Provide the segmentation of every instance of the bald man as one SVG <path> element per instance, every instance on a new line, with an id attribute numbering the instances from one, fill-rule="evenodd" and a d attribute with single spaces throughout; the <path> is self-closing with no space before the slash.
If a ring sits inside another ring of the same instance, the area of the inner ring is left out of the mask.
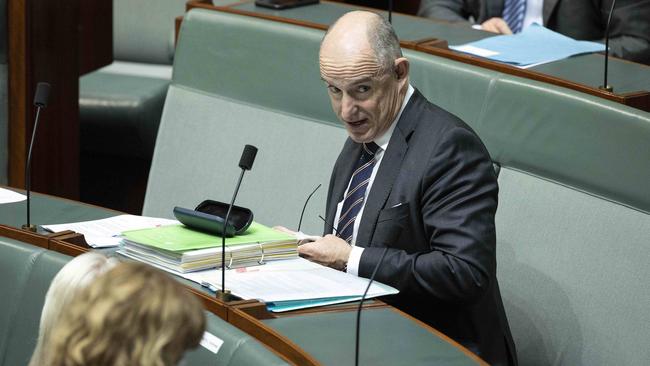
<path id="1" fill-rule="evenodd" d="M 320 74 L 327 87 L 333 110 L 345 126 L 349 136 L 334 167 L 328 193 L 326 235 L 321 239 L 299 246 L 300 255 L 313 261 L 368 278 L 379 260 L 384 247 L 390 247 L 375 279 L 400 289 L 400 294 L 386 301 L 445 333 L 462 344 L 491 364 L 516 364 L 515 352 L 496 280 L 495 235 L 494 217 L 497 205 L 498 187 L 488 152 L 473 131 L 458 118 L 430 103 L 409 84 L 409 61 L 402 56 L 398 40 L 391 26 L 380 16 L 367 12 L 351 12 L 340 18 L 330 29 L 322 41 L 320 52 Z M 386 242 L 387 234 L 395 225 L 403 227 L 398 241 Z"/>

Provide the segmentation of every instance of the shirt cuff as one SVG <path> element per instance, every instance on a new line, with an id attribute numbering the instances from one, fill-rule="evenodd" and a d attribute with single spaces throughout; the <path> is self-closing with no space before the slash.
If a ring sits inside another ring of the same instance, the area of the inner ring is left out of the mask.
<path id="1" fill-rule="evenodd" d="M 355 276 L 358 276 L 359 265 L 362 253 L 363 253 L 364 248 L 356 246 L 352 248 L 347 264 L 347 273 L 351 274 Z"/>

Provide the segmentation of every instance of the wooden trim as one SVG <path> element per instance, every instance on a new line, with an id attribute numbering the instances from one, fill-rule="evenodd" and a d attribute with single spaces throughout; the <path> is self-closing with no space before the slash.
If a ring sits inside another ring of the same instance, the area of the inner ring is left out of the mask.
<path id="1" fill-rule="evenodd" d="M 49 249 L 49 242 L 50 238 L 46 236 L 36 233 L 18 228 L 0 224 L 0 235 L 5 237 L 23 242 L 40 247 L 45 249 Z"/>
<path id="2" fill-rule="evenodd" d="M 399 42 L 403 48 L 409 49 L 492 70 L 506 74 L 538 81 L 574 90 L 650 112 L 650 91 L 640 91 L 623 94 L 611 93 L 597 88 L 527 69 L 521 69 L 516 67 L 447 49 L 444 40 L 437 39 L 433 44 L 430 40 L 403 40 Z M 224 6 L 217 6 L 201 1 L 189 1 L 186 6 L 187 9 L 200 8 L 247 16 L 322 30 L 327 30 L 327 25 L 278 16 L 238 9 L 234 7 L 251 1 L 246 1 Z M 365 7 L 353 6 L 343 3 L 336 3 L 356 9 L 365 9 Z M 399 14 L 405 16 L 413 16 L 406 14 Z M 367 8 L 371 10 L 377 9 Z"/>
<path id="3" fill-rule="evenodd" d="M 286 337 L 277 332 L 252 316 L 241 310 L 236 308 L 229 308 L 228 322 L 252 336 L 262 343 L 269 347 L 270 349 L 275 351 L 289 362 L 296 365 L 307 366 L 316 366 L 321 364 L 315 359 Z"/>
<path id="4" fill-rule="evenodd" d="M 27 47 L 27 0 L 9 0 L 7 14 L 8 46 L 8 107 L 8 145 L 9 149 L 8 180 L 9 185 L 15 187 L 24 187 L 24 168 L 26 156 L 26 116 L 27 94 L 26 87 L 28 82 L 26 73 Z"/>
<path id="5" fill-rule="evenodd" d="M 480 365 L 485 366 L 489 366 L 489 364 L 484 361 L 478 356 L 460 344 L 443 333 L 439 331 L 425 323 L 402 311 L 396 308 L 391 307 L 391 311 L 393 311 L 404 317 L 409 319 L 417 324 L 421 327 L 436 335 L 436 336 L 445 341 L 459 350 L 470 358 L 475 361 Z"/>

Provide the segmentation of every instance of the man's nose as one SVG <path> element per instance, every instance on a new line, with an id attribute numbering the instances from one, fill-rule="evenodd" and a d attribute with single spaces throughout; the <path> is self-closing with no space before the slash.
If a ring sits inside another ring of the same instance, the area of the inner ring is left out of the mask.
<path id="1" fill-rule="evenodd" d="M 356 119 L 357 107 L 356 103 L 353 98 L 344 94 L 341 101 L 341 117 L 346 121 L 355 121 Z"/>

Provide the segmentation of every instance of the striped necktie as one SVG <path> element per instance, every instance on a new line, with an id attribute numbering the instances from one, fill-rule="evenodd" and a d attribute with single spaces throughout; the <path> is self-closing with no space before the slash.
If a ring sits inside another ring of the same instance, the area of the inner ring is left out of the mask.
<path id="1" fill-rule="evenodd" d="M 366 190 L 368 186 L 372 172 L 376 162 L 375 155 L 379 147 L 375 142 L 363 143 L 362 153 L 357 165 L 357 167 L 352 176 L 348 191 L 345 197 L 337 225 L 337 235 L 349 243 L 352 241 L 354 223 L 359 212 L 364 202 Z"/>
<path id="2" fill-rule="evenodd" d="M 523 23 L 525 15 L 526 7 L 526 0 L 505 0 L 503 13 L 503 17 L 504 21 L 508 24 L 513 33 L 519 33 L 523 27 Z"/>

